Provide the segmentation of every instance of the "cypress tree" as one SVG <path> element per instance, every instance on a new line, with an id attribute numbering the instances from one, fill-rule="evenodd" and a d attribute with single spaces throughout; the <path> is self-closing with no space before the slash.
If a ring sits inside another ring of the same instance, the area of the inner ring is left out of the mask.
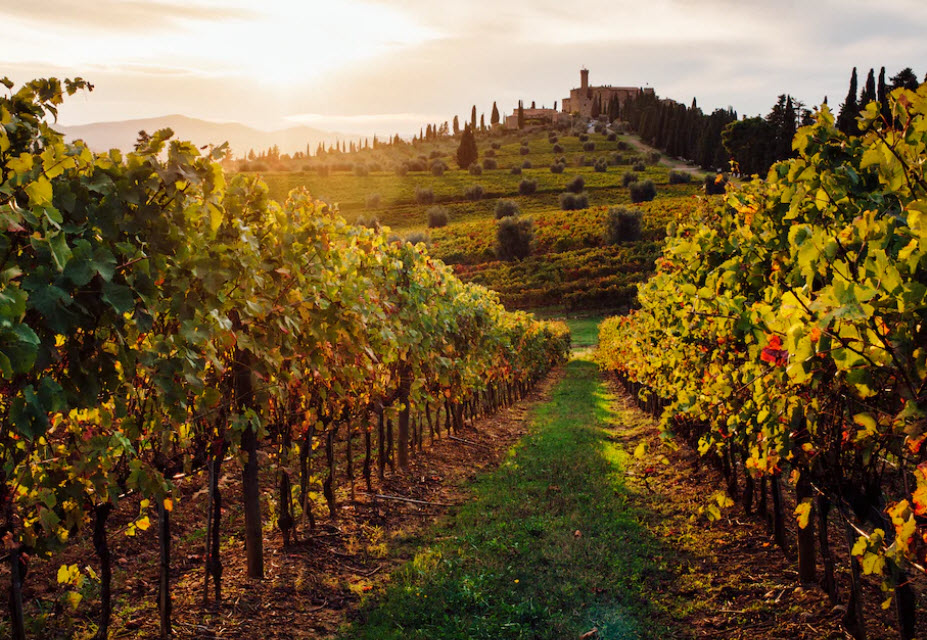
<path id="1" fill-rule="evenodd" d="M 861 109 L 877 98 L 876 90 L 876 85 L 875 81 L 874 70 L 870 69 L 867 78 L 866 83 L 861 94 L 859 105 Z"/>
<path id="2" fill-rule="evenodd" d="M 491 115 L 491 120 L 490 118 L 491 125 L 495 125 L 499 124 L 500 120 L 500 114 L 498 110 L 496 102 L 494 100 Z"/>
<path id="3" fill-rule="evenodd" d="M 480 114 L 480 131 L 485 132 L 486 128 L 485 121 L 485 114 Z"/>
<path id="4" fill-rule="evenodd" d="M 460 168 L 465 169 L 478 160 L 478 152 L 477 145 L 474 134 L 467 124 L 465 126 L 456 154 L 457 161 Z"/>
<path id="5" fill-rule="evenodd" d="M 517 123 L 518 129 L 523 129 L 524 125 L 524 119 L 523 104 L 521 100 L 519 100 L 517 114 Z"/>
<path id="6" fill-rule="evenodd" d="M 454 136 L 457 136 L 460 132 L 459 120 L 457 115 L 455 115 L 453 119 L 453 130 Z"/>
<path id="7" fill-rule="evenodd" d="M 471 114 L 470 125 L 471 133 L 476 130 L 477 122 L 477 111 L 475 105 L 473 105 L 471 110 Z"/>
<path id="8" fill-rule="evenodd" d="M 797 131 L 796 120 L 797 122 L 796 112 L 793 103 L 792 97 L 788 95 L 786 106 L 784 121 L 784 127 L 780 139 L 780 159 L 785 159 L 792 156 L 792 142 Z"/>
<path id="9" fill-rule="evenodd" d="M 877 98 L 881 106 L 881 114 L 883 119 L 886 123 L 891 122 L 891 113 L 888 99 L 888 95 L 885 78 L 886 73 L 884 65 L 880 71 L 878 79 Z"/>
<path id="10" fill-rule="evenodd" d="M 852 72 L 848 94 L 845 101 L 841 107 L 836 123 L 837 127 L 843 132 L 848 135 L 857 133 L 856 118 L 859 112 L 859 108 L 857 100 L 857 90 L 858 80 L 856 67 L 854 67 Z"/>

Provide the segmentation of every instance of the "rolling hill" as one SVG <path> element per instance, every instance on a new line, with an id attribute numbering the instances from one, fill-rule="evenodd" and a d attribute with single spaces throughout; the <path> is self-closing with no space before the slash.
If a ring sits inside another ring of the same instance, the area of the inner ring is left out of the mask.
<path id="1" fill-rule="evenodd" d="M 104 151 L 115 148 L 125 151 L 132 149 L 139 131 L 143 130 L 149 133 L 165 128 L 172 128 L 178 138 L 190 140 L 198 145 L 219 144 L 228 141 L 235 156 L 242 157 L 251 149 L 257 151 L 277 145 L 282 153 L 292 153 L 306 150 L 307 144 L 314 151 L 319 142 L 329 144 L 338 139 L 344 139 L 345 135 L 304 126 L 298 126 L 269 132 L 256 129 L 235 122 L 223 123 L 212 122 L 180 115 L 169 115 L 160 117 L 56 127 L 70 140 L 81 138 L 95 151 Z"/>

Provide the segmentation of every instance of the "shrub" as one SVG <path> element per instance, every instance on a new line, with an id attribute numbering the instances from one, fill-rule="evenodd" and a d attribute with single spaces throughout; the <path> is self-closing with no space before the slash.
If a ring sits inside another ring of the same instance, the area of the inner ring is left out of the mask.
<path id="1" fill-rule="evenodd" d="M 646 170 L 646 165 L 643 163 L 638 162 L 634 164 L 632 168 L 636 172 L 642 172 Z"/>
<path id="2" fill-rule="evenodd" d="M 537 189 L 537 180 L 526 179 L 522 179 L 519 184 L 518 190 L 520 195 L 530 195 L 535 193 Z"/>
<path id="3" fill-rule="evenodd" d="M 489 149 L 484 152 L 484 157 L 487 158 L 491 158 L 495 157 L 496 153 L 494 149 Z"/>
<path id="4" fill-rule="evenodd" d="M 497 142 L 492 142 L 491 144 L 491 148 L 494 150 L 498 150 L 501 148 L 501 144 Z"/>
<path id="5" fill-rule="evenodd" d="M 498 168 L 498 162 L 493 158 L 488 158 L 483 160 L 483 170 L 494 170 Z"/>
<path id="6" fill-rule="evenodd" d="M 380 222 L 376 216 L 372 215 L 368 217 L 362 216 L 358 217 L 355 223 L 358 226 L 366 227 L 375 230 L 379 230 L 380 226 Z"/>
<path id="7" fill-rule="evenodd" d="M 550 167 L 550 171 L 555 174 L 562 174 L 566 166 L 558 162 L 554 162 Z"/>
<path id="8" fill-rule="evenodd" d="M 353 165 L 353 172 L 355 176 L 361 177 L 365 177 L 369 175 L 369 169 L 365 164 L 359 163 Z"/>
<path id="9" fill-rule="evenodd" d="M 533 223 L 530 219 L 523 219 L 510 216 L 497 221 L 496 245 L 495 250 L 497 258 L 507 261 L 519 260 L 529 256 L 534 236 Z"/>
<path id="10" fill-rule="evenodd" d="M 650 201 L 654 199 L 656 195 L 656 189 L 652 180 L 645 180 L 643 181 L 635 182 L 631 183 L 628 187 L 632 203 L 638 203 Z"/>
<path id="11" fill-rule="evenodd" d="M 476 184 L 467 188 L 464 192 L 465 198 L 471 201 L 478 201 L 484 198 L 485 192 L 484 188 L 480 184 Z"/>
<path id="12" fill-rule="evenodd" d="M 438 228 L 446 226 L 449 221 L 449 212 L 444 206 L 433 206 L 426 210 L 427 222 L 428 228 Z"/>
<path id="13" fill-rule="evenodd" d="M 517 216 L 520 212 L 518 205 L 514 200 L 506 199 L 501 199 L 497 201 L 494 211 L 496 219 L 501 219 L 506 217 Z"/>
<path id="14" fill-rule="evenodd" d="M 409 170 L 409 166 L 406 162 L 396 166 L 395 171 L 396 175 L 402 177 L 407 175 Z"/>
<path id="15" fill-rule="evenodd" d="M 533 165 L 531 161 L 529 160 L 524 160 L 522 164 L 522 168 L 525 169 L 531 169 Z"/>
<path id="16" fill-rule="evenodd" d="M 625 207 L 613 207 L 609 209 L 606 220 L 605 242 L 608 244 L 617 244 L 621 242 L 635 241 L 640 239 L 641 235 L 641 225 L 642 215 L 639 210 Z"/>
<path id="17" fill-rule="evenodd" d="M 430 188 L 415 187 L 415 199 L 417 203 L 422 204 L 429 204 L 433 203 L 435 198 L 433 190 Z"/>
<path id="18" fill-rule="evenodd" d="M 715 195 L 724 194 L 725 192 L 728 181 L 727 176 L 719 172 L 716 176 L 706 175 L 704 181 L 704 187 L 707 195 Z"/>
<path id="19" fill-rule="evenodd" d="M 584 143 L 588 141 L 589 140 L 589 136 L 587 134 L 583 133 L 578 136 L 579 141 Z"/>
<path id="20" fill-rule="evenodd" d="M 563 153 L 564 149 L 563 145 L 558 144 L 554 144 L 552 151 L 556 154 Z"/>
<path id="21" fill-rule="evenodd" d="M 426 164 L 424 160 L 418 159 L 414 159 L 409 162 L 409 171 L 418 172 L 422 172 L 426 170 Z"/>
<path id="22" fill-rule="evenodd" d="M 426 232 L 422 231 L 412 231 L 405 237 L 405 241 L 413 245 L 421 243 L 425 244 L 426 246 L 430 244 L 430 236 Z"/>
<path id="23" fill-rule="evenodd" d="M 587 152 L 591 152 L 595 150 L 595 142 L 590 141 L 583 143 L 583 150 Z"/>
<path id="24" fill-rule="evenodd" d="M 625 141 L 618 141 L 617 145 L 617 149 L 623 151 L 627 151 L 631 149 L 630 144 Z"/>
<path id="25" fill-rule="evenodd" d="M 607 134 L 607 141 L 612 142 L 618 141 L 617 140 L 617 134 L 613 132 L 611 132 Z"/>
<path id="26" fill-rule="evenodd" d="M 686 171 L 672 170 L 668 172 L 668 184 L 687 184 L 691 182 L 692 178 L 692 174 Z"/>
<path id="27" fill-rule="evenodd" d="M 585 186 L 585 182 L 583 176 L 575 176 L 565 187 L 567 191 L 577 194 L 582 192 Z"/>
<path id="28" fill-rule="evenodd" d="M 557 162 L 564 165 L 565 167 L 567 164 L 567 160 L 565 156 L 562 156 L 555 161 Z"/>
<path id="29" fill-rule="evenodd" d="M 530 148 L 527 146 L 521 146 L 519 152 L 522 155 L 528 155 L 530 152 Z"/>
<path id="30" fill-rule="evenodd" d="M 647 157 L 647 163 L 651 165 L 655 165 L 659 163 L 661 157 L 661 153 L 657 151 L 652 151 L 647 154 L 646 159 Z"/>
<path id="31" fill-rule="evenodd" d="M 444 155 L 441 151 L 437 150 L 432 150 L 429 155 L 430 160 L 431 159 L 436 159 L 441 157 Z"/>
<path id="32" fill-rule="evenodd" d="M 627 163 L 624 155 L 617 152 L 615 152 L 610 155 L 610 164 L 616 165 L 622 165 Z"/>
<path id="33" fill-rule="evenodd" d="M 594 168 L 595 172 L 603 172 L 603 173 L 607 171 L 608 163 L 605 158 L 600 158 L 594 163 Z"/>
<path id="34" fill-rule="evenodd" d="M 513 175 L 521 175 L 522 173 L 522 168 L 519 166 L 515 166 L 510 169 L 510 173 Z"/>
<path id="35" fill-rule="evenodd" d="M 584 192 L 580 193 L 564 192 L 559 195 L 560 208 L 565 211 L 578 210 L 588 208 L 588 194 Z"/>
<path id="36" fill-rule="evenodd" d="M 371 193 L 366 198 L 365 205 L 367 209 L 379 208 L 381 204 L 381 197 L 379 193 Z"/>
<path id="37" fill-rule="evenodd" d="M 480 164 L 475 162 L 475 163 L 471 164 L 468 170 L 470 174 L 474 176 L 478 176 L 482 175 L 483 168 Z"/>
<path id="38" fill-rule="evenodd" d="M 606 129 L 606 127 L 605 123 L 600 121 L 600 122 L 596 123 L 594 127 L 594 131 L 599 134 L 604 134 Z M 601 115 L 600 118 L 602 117 Z"/>
<path id="39" fill-rule="evenodd" d="M 637 181 L 638 177 L 634 173 L 630 172 L 625 172 L 622 177 L 622 187 L 628 187 L 632 183 Z"/>
<path id="40" fill-rule="evenodd" d="M 551 135 L 548 139 L 549 143 L 552 144 L 557 144 L 559 140 L 557 136 L 553 135 Z"/>
<path id="41" fill-rule="evenodd" d="M 431 165 L 430 169 L 432 174 L 437 177 L 443 176 L 447 167 L 443 161 L 439 160 L 435 160 Z"/>

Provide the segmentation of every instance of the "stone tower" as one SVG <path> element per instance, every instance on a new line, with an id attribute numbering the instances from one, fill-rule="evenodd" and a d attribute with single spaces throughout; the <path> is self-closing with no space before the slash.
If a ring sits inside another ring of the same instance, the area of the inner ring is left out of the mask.
<path id="1" fill-rule="evenodd" d="M 582 67 L 581 72 L 581 86 L 580 88 L 584 90 L 588 89 L 589 85 L 588 83 L 589 73 L 588 69 Z"/>

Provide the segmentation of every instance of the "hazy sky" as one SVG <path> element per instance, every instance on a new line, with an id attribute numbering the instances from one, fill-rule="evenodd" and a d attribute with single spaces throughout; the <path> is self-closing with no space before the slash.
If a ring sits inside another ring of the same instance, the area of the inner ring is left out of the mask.
<path id="1" fill-rule="evenodd" d="M 578 84 L 579 67 L 588 66 L 592 84 L 651 86 L 661 95 L 689 103 L 694 96 L 704 110 L 731 105 L 742 114 L 766 113 L 778 94 L 787 92 L 814 106 L 827 94 L 832 106 L 844 101 L 851 67 L 861 68 L 861 83 L 868 68 L 886 66 L 889 76 L 910 65 L 921 78 L 927 70 L 927 3 L 923 0 L 564 0 L 232 0 L 0 0 L 0 20 L 4 25 L 0 49 L 0 73 L 18 82 L 39 76 L 81 76 L 96 84 L 93 93 L 73 97 L 60 112 L 63 125 L 181 113 L 210 120 L 232 120 L 267 129 L 303 123 L 327 129 L 356 133 L 412 132 L 421 124 L 468 115 L 472 103 L 488 114 L 494 99 L 507 112 L 521 99 L 549 106 Z"/>

